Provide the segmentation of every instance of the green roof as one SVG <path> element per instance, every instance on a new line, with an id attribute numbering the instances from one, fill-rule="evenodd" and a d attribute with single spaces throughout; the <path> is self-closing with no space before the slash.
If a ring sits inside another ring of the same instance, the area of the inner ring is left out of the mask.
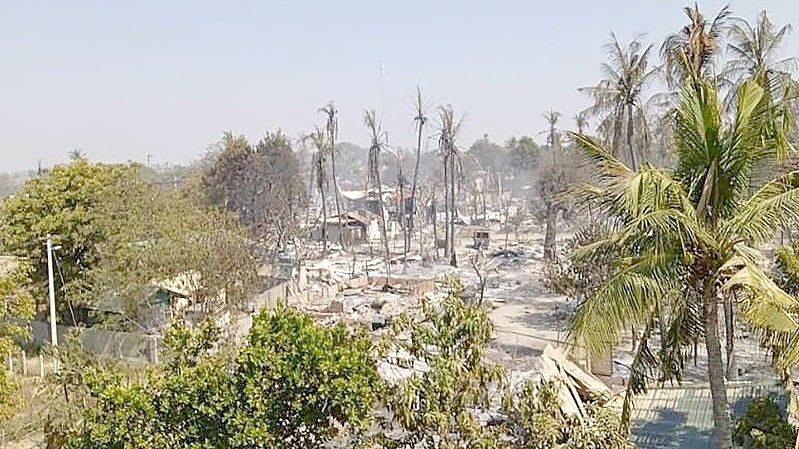
<path id="1" fill-rule="evenodd" d="M 709 449 L 713 447 L 712 436 L 713 425 L 712 402 L 708 384 L 685 384 L 677 387 L 653 388 L 635 398 L 631 421 L 632 439 L 638 449 L 665 449 L 670 448 L 693 449 Z M 728 400 L 734 419 L 742 414 L 752 399 L 770 396 L 784 407 L 787 400 L 784 388 L 777 382 L 766 383 L 734 382 L 727 385 Z"/>

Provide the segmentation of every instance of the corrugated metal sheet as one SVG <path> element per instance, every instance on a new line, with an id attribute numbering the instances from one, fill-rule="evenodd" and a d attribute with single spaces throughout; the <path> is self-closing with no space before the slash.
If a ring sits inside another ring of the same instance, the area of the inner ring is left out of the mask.
<path id="1" fill-rule="evenodd" d="M 670 448 L 693 449 L 712 449 L 712 432 L 713 428 L 712 403 L 708 384 L 686 384 L 678 387 L 654 388 L 636 398 L 631 419 L 633 439 L 638 449 L 666 449 Z M 742 414 L 751 400 L 755 398 L 770 396 L 784 405 L 787 399 L 783 387 L 777 382 L 749 383 L 749 382 L 728 383 L 727 394 L 734 419 Z"/>

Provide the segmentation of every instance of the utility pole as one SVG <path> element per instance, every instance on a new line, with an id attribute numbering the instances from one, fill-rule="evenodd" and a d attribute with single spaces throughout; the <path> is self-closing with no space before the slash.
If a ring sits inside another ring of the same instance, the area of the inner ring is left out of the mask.
<path id="1" fill-rule="evenodd" d="M 55 301 L 54 277 L 53 270 L 53 258 L 52 253 L 53 249 L 51 235 L 48 233 L 46 242 L 47 248 L 48 274 L 49 286 L 49 310 L 50 318 L 51 340 L 52 347 L 58 347 Z"/>

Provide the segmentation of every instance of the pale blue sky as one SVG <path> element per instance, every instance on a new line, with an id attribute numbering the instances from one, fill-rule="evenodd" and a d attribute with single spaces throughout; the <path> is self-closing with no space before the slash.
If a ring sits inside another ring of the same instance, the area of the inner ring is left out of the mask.
<path id="1" fill-rule="evenodd" d="M 681 0 L 598 0 L 530 2 L 490 1 L 309 1 L 261 2 L 67 1 L 2 1 L 0 12 L 0 171 L 34 168 L 38 159 L 48 164 L 65 159 L 69 149 L 82 148 L 92 160 L 142 160 L 151 152 L 154 162 L 185 162 L 198 156 L 225 130 L 234 130 L 255 139 L 264 131 L 280 128 L 292 136 L 309 130 L 323 118 L 315 109 L 333 99 L 340 110 L 340 138 L 365 145 L 367 138 L 361 119 L 364 108 L 381 110 L 392 145 L 410 145 L 413 131 L 412 104 L 417 83 L 432 104 L 450 103 L 466 117 L 461 143 L 465 146 L 484 133 L 498 142 L 512 135 L 536 134 L 545 128 L 541 113 L 555 107 L 570 118 L 588 102 L 575 88 L 596 83 L 610 30 L 626 41 L 639 32 L 656 44 L 684 23 Z M 735 14 L 752 19 L 764 7 L 776 23 L 799 23 L 799 2 L 794 0 L 764 1 L 731 1 Z M 713 16 L 725 2 L 704 0 L 699 6 Z M 789 36 L 786 52 L 799 56 L 799 34 Z"/>

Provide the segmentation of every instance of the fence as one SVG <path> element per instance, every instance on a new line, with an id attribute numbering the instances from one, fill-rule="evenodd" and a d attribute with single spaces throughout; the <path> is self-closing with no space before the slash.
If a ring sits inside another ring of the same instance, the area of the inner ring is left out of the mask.
<path id="1" fill-rule="evenodd" d="M 76 331 L 80 337 L 84 349 L 100 357 L 113 358 L 136 362 L 158 363 L 159 336 L 88 328 L 59 325 L 57 329 L 59 341 L 64 342 L 67 335 Z M 49 323 L 34 320 L 31 324 L 31 335 L 35 346 L 41 346 L 50 341 Z"/>
<path id="2" fill-rule="evenodd" d="M 48 374 L 54 373 L 58 371 L 58 361 L 54 357 L 45 355 L 40 353 L 36 356 L 29 357 L 25 349 L 18 352 L 9 352 L 6 357 L 6 362 L 5 369 L 12 374 L 18 374 L 24 377 L 38 377 L 42 379 Z"/>

